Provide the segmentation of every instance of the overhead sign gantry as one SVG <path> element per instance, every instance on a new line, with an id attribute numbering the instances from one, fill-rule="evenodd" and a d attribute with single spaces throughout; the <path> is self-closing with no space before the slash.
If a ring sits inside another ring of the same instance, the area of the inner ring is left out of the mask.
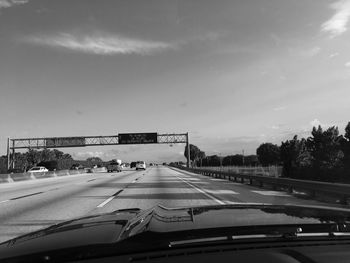
<path id="1" fill-rule="evenodd" d="M 7 165 L 8 169 L 15 167 L 15 149 L 38 149 L 59 148 L 80 147 L 93 146 L 116 145 L 145 144 L 168 144 L 185 143 L 187 148 L 187 152 L 190 153 L 189 144 L 189 133 L 175 134 L 159 134 L 155 132 L 150 132 L 148 133 L 121 133 L 117 135 L 105 136 L 86 136 L 64 137 L 55 137 L 33 138 L 8 139 L 7 150 L 7 159 L 8 161 Z M 190 164 L 190 154 L 187 155 L 187 168 Z"/>

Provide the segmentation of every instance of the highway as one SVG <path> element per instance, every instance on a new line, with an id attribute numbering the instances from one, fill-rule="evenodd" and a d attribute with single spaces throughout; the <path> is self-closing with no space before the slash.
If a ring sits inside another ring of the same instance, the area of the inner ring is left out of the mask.
<path id="1" fill-rule="evenodd" d="M 284 192 L 271 190 L 195 174 L 163 166 L 151 167 L 144 171 L 126 170 L 120 173 L 98 173 L 60 177 L 14 183 L 0 184 L 0 242 L 70 219 L 96 214 L 110 212 L 118 209 L 129 208 L 138 208 L 145 209 L 159 204 L 169 207 L 230 204 L 246 202 L 256 203 L 320 205 L 333 206 L 329 204 L 295 196 Z"/>

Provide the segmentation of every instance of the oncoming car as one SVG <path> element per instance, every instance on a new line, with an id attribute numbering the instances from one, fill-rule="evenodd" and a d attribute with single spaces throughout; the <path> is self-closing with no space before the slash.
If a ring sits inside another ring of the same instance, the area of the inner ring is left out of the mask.
<path id="1" fill-rule="evenodd" d="M 146 163 L 143 161 L 138 161 L 136 164 L 136 170 L 140 170 L 141 169 L 146 170 Z"/>
<path id="2" fill-rule="evenodd" d="M 28 170 L 28 173 L 36 173 L 47 172 L 49 171 L 46 167 L 42 166 L 35 166 Z"/>

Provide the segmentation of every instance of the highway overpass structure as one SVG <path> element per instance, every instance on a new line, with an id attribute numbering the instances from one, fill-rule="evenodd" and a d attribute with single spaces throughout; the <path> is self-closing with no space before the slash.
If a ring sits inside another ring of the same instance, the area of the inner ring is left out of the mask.
<path id="1" fill-rule="evenodd" d="M 15 168 L 15 149 L 37 149 L 60 148 L 95 146 L 135 144 L 170 144 L 185 143 L 187 148 L 188 155 L 187 156 L 187 167 L 189 167 L 190 163 L 189 137 L 189 133 L 159 134 L 155 132 L 150 132 L 146 133 L 119 133 L 118 135 L 102 136 L 85 136 L 63 137 L 53 137 L 31 138 L 20 138 L 14 139 L 8 138 L 7 145 L 7 169 Z"/>

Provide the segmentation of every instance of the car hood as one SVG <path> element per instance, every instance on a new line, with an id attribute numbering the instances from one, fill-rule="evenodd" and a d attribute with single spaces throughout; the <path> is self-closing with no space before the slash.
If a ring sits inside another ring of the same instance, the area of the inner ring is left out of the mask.
<path id="1" fill-rule="evenodd" d="M 90 247 L 113 247 L 115 252 L 126 252 L 132 248 L 136 250 L 141 247 L 146 248 L 169 244 L 171 240 L 187 239 L 190 235 L 200 237 L 201 232 L 208 234 L 212 231 L 218 234 L 222 229 L 224 234 L 230 229 L 243 229 L 247 232 L 258 226 L 277 226 L 315 224 L 350 224 L 350 209 L 345 209 L 324 207 L 285 205 L 251 204 L 234 204 L 232 205 L 207 206 L 175 208 L 171 209 L 159 206 L 143 211 L 136 209 L 119 210 L 111 213 L 86 217 L 69 221 L 4 242 L 0 246 L 0 259 L 39 253 L 45 253 L 67 249 L 73 249 Z"/>

